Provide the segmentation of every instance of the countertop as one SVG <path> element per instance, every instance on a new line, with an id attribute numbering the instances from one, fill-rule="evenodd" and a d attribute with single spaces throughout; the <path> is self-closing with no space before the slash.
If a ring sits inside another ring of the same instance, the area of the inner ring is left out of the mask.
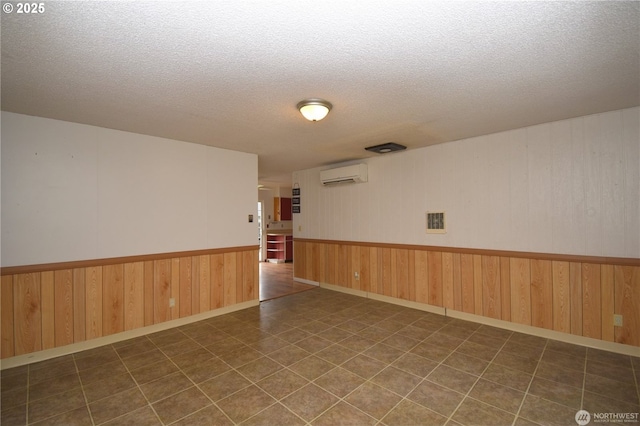
<path id="1" fill-rule="evenodd" d="M 294 232 L 290 229 L 267 229 L 266 232 L 267 235 L 292 235 L 293 233 Z"/>

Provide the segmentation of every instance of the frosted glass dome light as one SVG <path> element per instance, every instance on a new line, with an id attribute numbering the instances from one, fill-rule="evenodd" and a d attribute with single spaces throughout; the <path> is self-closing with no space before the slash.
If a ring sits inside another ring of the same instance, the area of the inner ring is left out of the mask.
<path id="1" fill-rule="evenodd" d="M 319 121 L 326 117 L 332 107 L 330 103 L 324 100 L 320 99 L 307 99 L 298 103 L 297 107 L 305 118 L 310 121 Z"/>

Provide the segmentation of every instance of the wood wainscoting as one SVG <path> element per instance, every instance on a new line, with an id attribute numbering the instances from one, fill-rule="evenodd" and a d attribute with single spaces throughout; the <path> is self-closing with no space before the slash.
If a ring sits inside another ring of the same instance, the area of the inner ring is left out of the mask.
<path id="1" fill-rule="evenodd" d="M 424 246 L 302 239 L 294 239 L 294 277 L 344 287 L 500 320 L 634 346 L 640 346 L 640 259 L 608 258 Z M 613 325 L 613 314 L 623 315 L 623 325 L 619 327 Z"/>
<path id="2" fill-rule="evenodd" d="M 3 359 L 67 345 L 190 316 L 252 300 L 259 298 L 258 246 L 248 246 L 84 261 L 2 268 L 1 295 L 1 358 Z M 171 298 L 176 305 L 170 307 Z"/>

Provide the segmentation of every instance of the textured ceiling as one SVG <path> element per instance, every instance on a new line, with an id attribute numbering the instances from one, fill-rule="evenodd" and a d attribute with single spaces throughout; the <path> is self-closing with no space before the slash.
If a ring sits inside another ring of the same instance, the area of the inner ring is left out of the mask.
<path id="1" fill-rule="evenodd" d="M 40 15 L 2 14 L 2 110 L 141 133 L 258 154 L 260 181 L 288 183 L 292 171 L 349 159 L 373 156 L 364 147 L 392 141 L 414 148 L 551 121 L 640 105 L 640 2 L 527 2 L 331 1 L 226 1 L 198 2 L 45 2 L 46 10 Z M 313 124 L 303 119 L 295 107 L 299 100 L 310 97 L 325 98 L 335 105 L 327 119 Z"/>

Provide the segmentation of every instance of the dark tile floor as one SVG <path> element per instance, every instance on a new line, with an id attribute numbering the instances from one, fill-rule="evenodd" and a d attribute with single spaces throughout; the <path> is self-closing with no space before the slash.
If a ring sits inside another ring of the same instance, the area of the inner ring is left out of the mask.
<path id="1" fill-rule="evenodd" d="M 82 425 L 230 425 L 234 424 L 253 425 L 514 425 L 575 425 L 575 413 L 582 408 L 590 412 L 639 412 L 640 359 L 512 332 L 318 288 L 266 302 L 256 307 L 162 332 L 23 367 L 2 371 L 1 381 L 2 425 L 47 424 Z"/>

